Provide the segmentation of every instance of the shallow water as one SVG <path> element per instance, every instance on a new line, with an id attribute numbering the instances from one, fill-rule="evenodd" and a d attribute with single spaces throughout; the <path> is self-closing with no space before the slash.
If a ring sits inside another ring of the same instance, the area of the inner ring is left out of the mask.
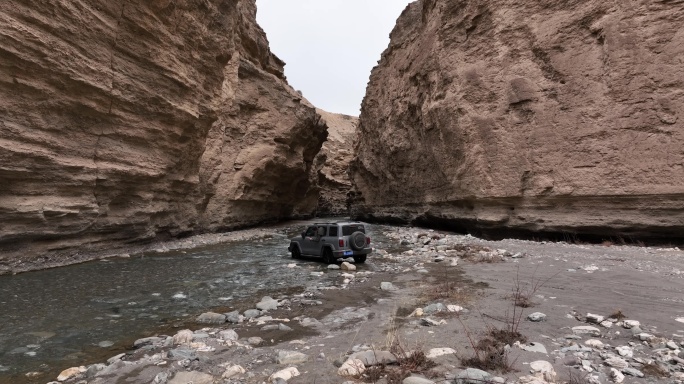
<path id="1" fill-rule="evenodd" d="M 298 260 L 299 268 L 290 269 L 285 266 L 293 261 L 287 252 L 289 229 L 274 230 L 274 237 L 262 240 L 228 243 L 189 250 L 145 254 L 126 259 L 112 259 L 10 276 L 0 276 L 0 382 L 5 382 L 11 377 L 33 371 L 51 372 L 93 360 L 94 355 L 108 357 L 129 346 L 133 339 L 146 336 L 190 321 L 200 313 L 216 308 L 226 311 L 235 309 L 243 311 L 258 302 L 262 295 L 269 294 L 275 296 L 311 285 L 333 284 L 332 277 L 312 277 L 312 271 L 327 271 L 326 265 L 315 260 Z M 383 241 L 381 230 L 369 231 L 376 246 Z M 363 269 L 373 269 L 372 257 Z M 38 382 L 49 381 L 46 376 Z"/>

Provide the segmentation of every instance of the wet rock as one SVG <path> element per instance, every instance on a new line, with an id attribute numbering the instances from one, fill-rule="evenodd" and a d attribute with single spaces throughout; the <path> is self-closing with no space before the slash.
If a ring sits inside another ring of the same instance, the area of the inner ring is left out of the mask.
<path id="1" fill-rule="evenodd" d="M 647 341 L 651 340 L 655 338 L 655 336 L 651 334 L 642 332 L 635 336 L 640 340 L 643 341 Z"/>
<path id="2" fill-rule="evenodd" d="M 397 362 L 397 359 L 395 355 L 388 351 L 381 351 L 370 350 L 366 351 L 357 352 L 351 355 L 348 359 L 355 360 L 359 360 L 363 362 L 365 367 L 372 366 L 380 364 L 393 364 Z"/>
<path id="3" fill-rule="evenodd" d="M 108 348 L 114 345 L 115 343 L 111 341 L 106 340 L 98 343 L 98 346 L 102 348 Z"/>
<path id="4" fill-rule="evenodd" d="M 635 320 L 624 320 L 622 324 L 623 328 L 630 329 L 637 327 L 640 327 L 640 322 Z"/>
<path id="5" fill-rule="evenodd" d="M 194 371 L 190 372 L 180 372 L 176 373 L 172 379 L 167 384 L 190 384 L 188 383 L 197 384 L 214 384 L 214 377 L 208 374 Z"/>
<path id="6" fill-rule="evenodd" d="M 229 330 L 224 330 L 219 332 L 218 334 L 218 338 L 222 340 L 229 341 L 237 341 L 239 338 L 238 334 L 233 330 L 231 329 L 227 329 Z"/>
<path id="7" fill-rule="evenodd" d="M 258 346 L 264 343 L 264 340 L 260 337 L 249 337 L 247 340 L 248 344 L 255 346 Z"/>
<path id="8" fill-rule="evenodd" d="M 388 291 L 394 291 L 398 289 L 390 282 L 382 282 L 381 285 L 381 290 Z"/>
<path id="9" fill-rule="evenodd" d="M 60 383 L 61 382 L 71 379 L 81 374 L 86 372 L 88 370 L 83 366 L 79 366 L 81 367 L 74 367 L 64 370 L 58 375 L 57 379 Z"/>
<path id="10" fill-rule="evenodd" d="M 267 296 L 262 298 L 261 302 L 257 303 L 256 306 L 257 309 L 264 311 L 274 310 L 278 308 L 279 305 L 277 300 L 275 300 L 272 298 Z"/>
<path id="11" fill-rule="evenodd" d="M 327 267 L 327 269 L 334 270 L 339 270 L 342 268 L 339 265 L 335 264 L 329 264 Z"/>
<path id="12" fill-rule="evenodd" d="M 679 349 L 678 345 L 673 341 L 668 341 L 666 344 L 667 347 L 672 350 L 676 350 Z"/>
<path id="13" fill-rule="evenodd" d="M 340 267 L 341 267 L 342 270 L 351 271 L 356 271 L 356 266 L 347 262 L 343 262 Z"/>
<path id="14" fill-rule="evenodd" d="M 277 327 L 278 327 L 277 329 L 281 331 L 292 331 L 293 329 L 285 324 L 279 323 Z"/>
<path id="15" fill-rule="evenodd" d="M 226 369 L 222 375 L 222 378 L 227 379 L 246 373 L 246 371 L 242 366 L 238 365 L 232 365 Z"/>
<path id="16" fill-rule="evenodd" d="M 218 325 L 224 324 L 226 321 L 226 317 L 224 314 L 220 314 L 211 312 L 206 312 L 208 313 L 204 313 L 197 317 L 195 321 L 199 324 Z"/>
<path id="17" fill-rule="evenodd" d="M 457 305 L 447 305 L 447 311 L 452 313 L 456 313 L 460 312 L 465 311 L 465 308 L 461 306 Z"/>
<path id="18" fill-rule="evenodd" d="M 249 309 L 251 310 L 246 310 L 243 314 L 246 319 L 256 318 L 257 317 L 261 316 L 261 311 L 257 309 Z"/>
<path id="19" fill-rule="evenodd" d="M 189 344 L 193 341 L 194 333 L 190 330 L 182 330 L 177 333 L 177 334 L 173 336 L 173 344 L 176 345 L 182 345 Z"/>
<path id="20" fill-rule="evenodd" d="M 601 326 L 605 328 L 611 328 L 613 325 L 614 324 L 610 321 L 606 320 L 600 323 Z"/>
<path id="21" fill-rule="evenodd" d="M 588 334 L 594 336 L 599 336 L 601 335 L 601 331 L 597 328 L 592 326 L 577 326 L 572 328 L 573 333 L 580 335 Z"/>
<path id="22" fill-rule="evenodd" d="M 245 319 L 244 318 L 238 311 L 234 311 L 232 312 L 224 314 L 226 315 L 226 322 L 233 324 L 237 324 L 241 323 Z"/>
<path id="23" fill-rule="evenodd" d="M 92 378 L 96 376 L 101 371 L 106 368 L 106 364 L 93 364 L 88 367 L 85 373 L 87 378 Z"/>
<path id="24" fill-rule="evenodd" d="M 279 351 L 276 359 L 276 363 L 281 365 L 290 364 L 299 364 L 308 361 L 309 357 L 305 354 L 300 352 L 294 351 Z"/>
<path id="25" fill-rule="evenodd" d="M 174 360 L 195 360 L 197 356 L 195 350 L 185 347 L 181 347 L 168 351 L 168 358 Z"/>
<path id="26" fill-rule="evenodd" d="M 167 383 L 170 376 L 170 373 L 165 371 L 166 372 L 161 372 L 157 374 L 153 380 L 153 384 L 165 384 Z"/>
<path id="27" fill-rule="evenodd" d="M 141 348 L 145 346 L 148 346 L 158 344 L 160 344 L 165 340 L 159 337 L 146 337 L 148 338 L 143 338 L 139 339 L 134 342 L 134 348 Z"/>
<path id="28" fill-rule="evenodd" d="M 355 359 L 350 359 L 345 361 L 339 369 L 338 367 L 338 375 L 345 376 L 357 376 L 362 374 L 367 370 L 364 364 L 361 360 Z"/>
<path id="29" fill-rule="evenodd" d="M 322 323 L 316 319 L 306 317 L 308 318 L 304 318 L 299 321 L 300 325 L 301 325 L 305 327 L 315 327 L 321 325 Z"/>
<path id="30" fill-rule="evenodd" d="M 112 365 L 121 360 L 126 355 L 125 353 L 121 353 L 121 354 L 116 355 L 108 359 L 107 362 L 110 365 Z"/>
<path id="31" fill-rule="evenodd" d="M 531 314 L 527 317 L 529 321 L 536 322 L 540 322 L 545 320 L 546 319 L 546 315 L 544 313 L 538 312 L 536 312 Z"/>
<path id="32" fill-rule="evenodd" d="M 294 377 L 296 377 L 300 375 L 300 373 L 297 368 L 293 367 L 289 367 L 289 368 L 284 369 L 277 372 L 273 374 L 269 377 L 269 381 L 273 382 L 275 380 L 280 379 L 284 381 L 287 381 Z"/>
<path id="33" fill-rule="evenodd" d="M 484 371 L 478 369 L 472 368 L 467 368 L 459 373 L 456 377 L 455 384 L 481 384 L 487 381 L 487 380 L 491 375 Z"/>

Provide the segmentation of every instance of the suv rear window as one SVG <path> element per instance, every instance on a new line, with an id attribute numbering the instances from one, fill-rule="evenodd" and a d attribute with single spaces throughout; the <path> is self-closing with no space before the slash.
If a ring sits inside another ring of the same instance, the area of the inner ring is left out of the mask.
<path id="1" fill-rule="evenodd" d="M 338 235 L 338 227 L 336 226 L 331 226 L 329 229 L 329 236 L 333 237 L 337 237 Z"/>
<path id="2" fill-rule="evenodd" d="M 348 236 L 357 231 L 361 232 L 365 234 L 365 230 L 363 225 L 346 225 L 342 227 L 342 232 L 343 236 Z"/>

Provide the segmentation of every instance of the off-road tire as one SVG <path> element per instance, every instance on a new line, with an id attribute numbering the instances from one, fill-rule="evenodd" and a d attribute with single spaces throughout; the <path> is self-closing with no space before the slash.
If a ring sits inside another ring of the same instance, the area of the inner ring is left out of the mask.
<path id="1" fill-rule="evenodd" d="M 364 233 L 358 231 L 351 234 L 349 239 L 349 243 L 350 247 L 354 250 L 363 250 L 366 244 L 366 237 Z"/>
<path id="2" fill-rule="evenodd" d="M 294 246 L 291 252 L 291 255 L 293 259 L 300 259 L 301 257 L 301 252 L 298 246 Z"/>
<path id="3" fill-rule="evenodd" d="M 365 263 L 366 261 L 367 256 L 365 255 L 361 255 L 359 256 L 354 256 L 353 258 L 355 262 L 356 263 L 360 264 L 361 263 Z"/>
<path id="4" fill-rule="evenodd" d="M 324 263 L 329 264 L 334 264 L 335 262 L 335 258 L 334 258 L 332 250 L 329 248 L 324 248 L 322 256 Z"/>

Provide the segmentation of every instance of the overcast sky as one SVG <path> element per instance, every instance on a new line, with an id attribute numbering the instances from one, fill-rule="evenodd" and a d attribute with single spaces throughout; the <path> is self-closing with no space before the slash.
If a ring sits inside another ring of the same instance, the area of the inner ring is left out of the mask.
<path id="1" fill-rule="evenodd" d="M 289 83 L 298 90 L 314 105 L 330 112 L 358 115 L 371 70 L 377 63 L 381 54 L 389 43 L 389 35 L 399 15 L 412 0 L 257 0 L 258 11 L 257 20 L 267 34 L 272 52 L 287 63 L 285 70 Z"/>

